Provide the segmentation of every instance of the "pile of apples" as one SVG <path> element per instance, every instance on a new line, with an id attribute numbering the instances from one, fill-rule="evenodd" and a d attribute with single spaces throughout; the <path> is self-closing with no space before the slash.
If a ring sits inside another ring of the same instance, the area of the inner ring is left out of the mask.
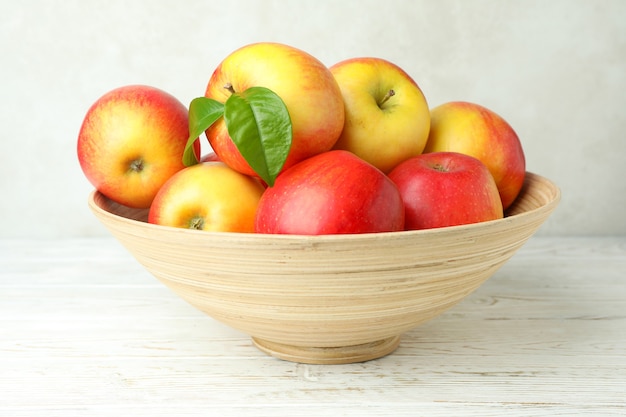
<path id="1" fill-rule="evenodd" d="M 102 95 L 88 110 L 79 132 L 77 152 L 82 171 L 97 190 L 115 202 L 129 207 L 149 209 L 148 222 L 160 225 L 211 231 L 316 235 L 331 234 L 388 232 L 443 227 L 500 219 L 519 194 L 525 177 L 525 159 L 520 140 L 510 125 L 496 113 L 475 103 L 456 101 L 430 108 L 418 84 L 399 66 L 380 58 L 351 58 L 328 67 L 306 52 L 284 44 L 261 42 L 239 48 L 224 59 L 211 75 L 200 107 L 187 107 L 167 92 L 147 85 L 127 85 Z M 198 128 L 206 136 L 212 150 L 202 155 Z M 280 100 L 266 101 L 258 95 L 273 94 Z"/>

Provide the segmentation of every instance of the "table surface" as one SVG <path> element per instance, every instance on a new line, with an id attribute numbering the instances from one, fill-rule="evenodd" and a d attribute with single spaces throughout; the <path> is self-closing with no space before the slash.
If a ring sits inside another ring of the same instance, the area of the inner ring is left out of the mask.
<path id="1" fill-rule="evenodd" d="M 475 292 L 442 315 L 405 334 L 398 349 L 391 355 L 369 362 L 345 365 L 305 365 L 274 359 L 257 350 L 247 336 L 220 323 L 192 308 L 149 274 L 112 238 L 60 240 L 0 240 L 0 416 L 183 416 L 188 415 L 249 416 L 525 416 L 626 416 L 626 238 L 561 238 L 533 237 L 513 258 Z"/>

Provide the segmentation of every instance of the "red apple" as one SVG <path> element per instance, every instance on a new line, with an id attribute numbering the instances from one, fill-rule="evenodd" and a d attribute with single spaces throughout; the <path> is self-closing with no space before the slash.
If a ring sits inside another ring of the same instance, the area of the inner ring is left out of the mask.
<path id="1" fill-rule="evenodd" d="M 200 158 L 199 162 L 221 162 L 219 158 L 215 152 L 211 151 L 204 155 Z"/>
<path id="2" fill-rule="evenodd" d="M 331 149 L 341 133 L 344 122 L 344 108 L 342 96 L 338 85 L 329 69 L 317 59 L 304 51 L 283 44 L 264 42 L 247 45 L 233 52 L 222 61 L 211 76 L 204 96 L 224 103 L 231 94 L 229 87 L 236 92 L 242 92 L 251 87 L 264 87 L 270 89 L 282 99 L 290 115 L 293 135 L 291 148 L 283 166 L 283 170 L 306 158 Z M 236 170 L 249 175 L 256 174 L 240 153 L 227 132 L 225 121 L 222 117 L 205 132 L 212 147 L 222 161 Z"/>
<path id="3" fill-rule="evenodd" d="M 199 162 L 222 162 L 219 157 L 215 152 L 211 151 L 200 158 Z M 265 187 L 267 187 L 267 183 L 260 178 L 258 178 L 258 181 Z M 257 178 L 256 175 L 255 178 Z"/>
<path id="4" fill-rule="evenodd" d="M 404 210 L 403 203 L 397 188 L 389 178 L 381 171 L 348 151 L 340 150 L 333 150 L 309 158 L 291 167 L 279 175 L 273 187 L 268 188 L 261 198 L 257 211 L 255 231 L 261 233 L 299 234 L 304 235 L 339 234 L 396 231 L 402 230 L 404 225 Z"/>
<path id="5" fill-rule="evenodd" d="M 174 174 L 184 168 L 182 157 L 189 133 L 187 107 L 173 96 L 159 89 L 143 85 L 130 85 L 115 89 L 103 95 L 89 109 L 82 124 L 78 137 L 77 153 L 80 165 L 85 175 L 95 188 L 111 199 L 123 205 L 138 208 L 147 208 L 162 185 Z M 196 141 L 194 150 L 199 154 L 199 141 Z"/>
<path id="6" fill-rule="evenodd" d="M 494 112 L 482 106 L 473 103 L 457 101 L 445 103 L 431 110 L 431 125 L 429 137 L 423 153 L 445 151 L 458 152 L 473 156 L 485 164 L 493 176 L 498 187 L 503 206 L 505 210 L 514 202 L 522 187 L 525 175 L 525 158 L 521 143 L 516 133 L 506 120 Z"/>
<path id="7" fill-rule="evenodd" d="M 389 174 L 389 178 L 397 185 L 405 206 L 405 229 L 411 230 L 435 228 L 474 223 L 503 218 L 503 208 L 495 181 L 488 169 L 482 162 L 471 156 L 454 152 L 436 152 L 416 156 L 400 164 Z"/>
<path id="8" fill-rule="evenodd" d="M 256 179 L 245 175 L 233 170 L 221 162 L 204 162 L 185 168 L 174 175 L 161 187 L 154 200 L 150 209 L 148 219 L 150 223 L 168 226 L 201 230 L 228 232 L 253 232 L 256 209 L 264 188 Z"/>

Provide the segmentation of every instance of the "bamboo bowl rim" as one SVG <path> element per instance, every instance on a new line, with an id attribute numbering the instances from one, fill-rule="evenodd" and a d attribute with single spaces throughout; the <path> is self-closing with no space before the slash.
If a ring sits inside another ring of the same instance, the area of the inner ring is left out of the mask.
<path id="1" fill-rule="evenodd" d="M 133 226 L 137 226 L 180 234 L 185 234 L 219 239 L 232 238 L 239 240 L 251 240 L 255 241 L 272 240 L 328 242 L 363 240 L 377 240 L 399 236 L 405 237 L 447 233 L 464 229 L 469 231 L 500 224 L 513 218 L 520 219 L 534 216 L 539 212 L 552 212 L 559 204 L 561 197 L 561 190 L 554 182 L 540 175 L 530 172 L 526 172 L 524 185 L 518 197 L 505 213 L 504 218 L 484 222 L 430 229 L 354 234 L 303 235 L 297 234 L 272 234 L 208 231 L 203 231 L 151 224 L 147 222 L 148 209 L 136 209 L 123 206 L 111 200 L 96 190 L 92 190 L 89 195 L 88 202 L 90 209 L 100 217 L 113 220 Z M 518 203 L 525 198 L 528 189 L 532 186 L 542 186 L 544 202 L 539 202 L 538 206 L 527 210 Z M 125 215 L 118 215 L 113 211 L 123 211 Z"/>

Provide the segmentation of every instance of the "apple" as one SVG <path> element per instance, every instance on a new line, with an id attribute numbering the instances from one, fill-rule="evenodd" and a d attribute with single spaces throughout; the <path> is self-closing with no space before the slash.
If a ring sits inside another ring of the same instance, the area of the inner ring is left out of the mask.
<path id="1" fill-rule="evenodd" d="M 396 186 L 383 172 L 350 152 L 342 150 L 330 150 L 302 161 L 281 173 L 276 180 L 274 186 L 267 189 L 261 198 L 257 211 L 255 229 L 256 233 L 269 233 L 311 235 L 384 232 L 402 230 L 404 226 L 404 209 L 402 199 Z"/>
<path id="2" fill-rule="evenodd" d="M 405 206 L 405 229 L 414 230 L 435 228 L 467 224 L 499 219 L 503 217 L 503 208 L 494 178 L 482 162 L 471 156 L 454 152 L 437 152 L 418 155 L 403 162 L 387 175 L 397 185 Z"/>
<path id="3" fill-rule="evenodd" d="M 212 151 L 205 154 L 200 158 L 199 162 L 221 162 L 219 158 L 215 152 Z"/>
<path id="4" fill-rule="evenodd" d="M 387 173 L 402 161 L 422 153 L 427 141 L 430 127 L 430 111 L 425 97 L 417 83 L 402 69 L 389 61 L 379 58 L 366 57 L 348 59 L 337 63 L 330 68 L 341 90 L 345 106 L 345 119 L 343 131 L 334 148 L 348 150 Z"/>
<path id="5" fill-rule="evenodd" d="M 258 203 L 265 189 L 256 179 L 237 172 L 221 162 L 214 161 L 195 164 L 176 173 L 163 185 L 155 197 L 149 211 L 148 222 L 160 225 L 209 231 L 232 232 L 240 232 L 249 233 L 254 231 L 254 220 Z"/>
<path id="6" fill-rule="evenodd" d="M 159 189 L 173 174 L 184 168 L 182 157 L 189 133 L 187 107 L 170 94 L 160 89 L 144 85 L 128 85 L 111 90 L 102 96 L 89 108 L 79 131 L 77 149 L 78 158 L 83 173 L 96 189 L 111 199 L 123 205 L 136 208 L 148 208 Z M 194 145 L 194 151 L 199 154 L 199 140 Z"/>
<path id="7" fill-rule="evenodd" d="M 493 111 L 475 103 L 455 101 L 442 104 L 431 110 L 431 129 L 424 153 L 447 151 L 458 152 L 473 156 L 485 164 L 493 176 L 498 187 L 503 206 L 505 210 L 513 203 L 522 188 L 526 170 L 525 157 L 521 143 L 516 133 L 509 123 Z"/>
<path id="8" fill-rule="evenodd" d="M 242 92 L 251 87 L 264 87 L 270 89 L 282 99 L 290 115 L 292 127 L 292 143 L 289 153 L 283 166 L 283 170 L 306 158 L 331 149 L 341 133 L 344 122 L 344 112 L 343 101 L 339 87 L 329 69 L 312 55 L 293 47 L 279 43 L 261 42 L 247 45 L 236 50 L 226 57 L 215 70 L 209 81 L 204 96 L 224 103 L 233 91 Z M 240 153 L 228 134 L 223 117 L 206 130 L 206 135 L 212 148 L 222 161 L 237 171 L 250 175 L 256 174 Z"/>
<path id="9" fill-rule="evenodd" d="M 212 151 L 207 153 L 200 158 L 199 162 L 222 162 L 215 152 Z M 255 176 L 262 185 L 266 188 L 268 187 L 267 183 L 260 178 L 259 178 Z"/>

